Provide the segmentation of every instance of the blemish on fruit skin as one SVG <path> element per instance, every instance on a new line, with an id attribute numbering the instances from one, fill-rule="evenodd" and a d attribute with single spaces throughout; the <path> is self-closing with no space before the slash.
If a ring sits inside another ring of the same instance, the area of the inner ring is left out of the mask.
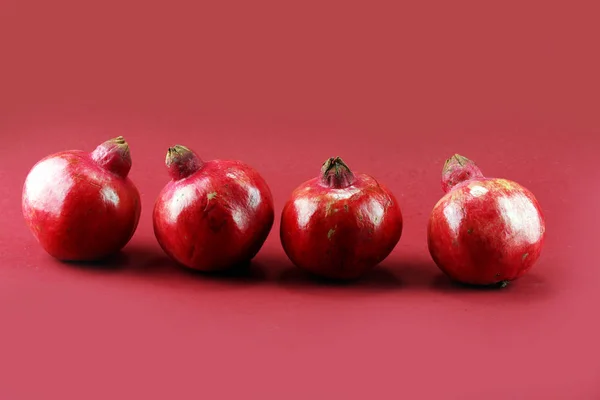
<path id="1" fill-rule="evenodd" d="M 529 254 L 528 253 L 524 253 L 522 256 L 522 261 L 523 261 L 527 258 Z"/>
<path id="2" fill-rule="evenodd" d="M 331 239 L 335 232 L 335 228 L 334 230 L 333 228 L 329 230 L 327 235 L 328 239 L 328 240 L 332 240 Z"/>
<path id="3" fill-rule="evenodd" d="M 207 194 L 207 198 L 209 201 L 216 197 L 217 196 L 217 192 L 212 192 Z"/>
<path id="4" fill-rule="evenodd" d="M 473 233 L 473 229 L 471 228 L 470 227 L 467 231 L 467 232 L 469 235 Z"/>
<path id="5" fill-rule="evenodd" d="M 346 203 L 344 206 L 344 209 L 347 213 L 349 211 L 349 207 Z"/>
<path id="6" fill-rule="evenodd" d="M 499 186 L 507 190 L 510 190 L 515 188 L 515 186 L 512 182 L 505 179 L 496 179 L 495 183 Z"/>

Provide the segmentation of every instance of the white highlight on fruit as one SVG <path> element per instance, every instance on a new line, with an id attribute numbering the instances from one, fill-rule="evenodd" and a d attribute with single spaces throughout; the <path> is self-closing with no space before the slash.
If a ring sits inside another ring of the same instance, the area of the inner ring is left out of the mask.
<path id="1" fill-rule="evenodd" d="M 104 186 L 101 190 L 101 195 L 103 199 L 105 202 L 113 204 L 115 207 L 119 205 L 120 200 L 118 195 L 112 188 L 108 186 Z"/>
<path id="2" fill-rule="evenodd" d="M 69 191 L 74 183 L 72 178 L 66 171 L 69 164 L 68 161 L 62 158 L 50 158 L 39 163 L 32 169 L 26 179 L 24 187 L 24 192 L 25 199 L 29 206 L 35 209 L 44 211 L 56 216 L 60 215 L 64 202 Z"/>
<path id="3" fill-rule="evenodd" d="M 354 187 L 350 186 L 342 189 L 331 189 L 331 191 L 326 195 L 328 196 L 333 200 L 344 200 L 348 199 L 356 194 L 360 192 L 360 190 Z"/>
<path id="4" fill-rule="evenodd" d="M 97 185 L 102 185 L 105 178 L 94 169 L 88 169 L 86 172 L 86 176 L 89 182 L 90 182 Z"/>
<path id="5" fill-rule="evenodd" d="M 479 197 L 486 194 L 489 190 L 486 188 L 482 186 L 475 186 L 470 188 L 470 194 L 475 197 Z"/>
<path id="6" fill-rule="evenodd" d="M 172 197 L 169 200 L 167 204 L 167 216 L 170 223 L 175 223 L 177 220 L 180 214 L 198 198 L 198 193 L 193 185 L 183 185 L 174 190 Z"/>
<path id="7" fill-rule="evenodd" d="M 329 197 L 335 200 L 342 200 L 347 199 L 351 197 L 355 194 L 360 192 L 361 191 L 357 188 L 353 187 L 347 187 L 349 188 L 337 189 L 332 189 L 330 193 L 328 195 Z"/>
<path id="8" fill-rule="evenodd" d="M 444 208 L 443 212 L 448 224 L 455 235 L 457 234 L 460 227 L 461 222 L 464 217 L 464 212 L 461 206 L 455 203 L 448 203 Z"/>
<path id="9" fill-rule="evenodd" d="M 226 174 L 224 175 L 229 178 L 236 181 L 248 181 L 248 178 L 246 174 L 243 170 L 235 168 L 230 168 Z"/>
<path id="10" fill-rule="evenodd" d="M 369 218 L 372 224 L 376 226 L 380 225 L 383 217 L 384 212 L 384 208 L 382 204 L 374 199 L 371 199 L 365 207 L 365 213 Z"/>
<path id="11" fill-rule="evenodd" d="M 509 196 L 503 196 L 498 198 L 498 205 L 501 214 L 513 239 L 518 242 L 531 244 L 536 242 L 540 239 L 541 233 L 541 222 L 536 207 L 528 197 L 521 193 L 516 193 Z"/>
<path id="12" fill-rule="evenodd" d="M 309 223 L 310 219 L 317 209 L 317 205 L 314 201 L 307 198 L 299 197 L 294 202 L 294 206 L 296 210 L 298 217 L 298 223 L 301 228 L 304 228 Z"/>
<path id="13" fill-rule="evenodd" d="M 248 205 L 252 210 L 256 210 L 260 204 L 261 202 L 261 198 L 259 190 L 256 187 L 249 185 L 247 186 L 248 200 Z"/>
<path id="14" fill-rule="evenodd" d="M 241 230 L 242 231 L 246 229 L 248 224 L 248 220 L 247 215 L 241 207 L 236 207 L 232 209 L 232 217 L 239 230 Z"/>

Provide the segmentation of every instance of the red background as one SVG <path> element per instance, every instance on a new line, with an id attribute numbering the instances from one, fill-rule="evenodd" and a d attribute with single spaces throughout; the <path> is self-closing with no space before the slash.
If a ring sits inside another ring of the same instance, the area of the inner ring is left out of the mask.
<path id="1" fill-rule="evenodd" d="M 600 128 L 600 29 L 597 2 L 565 1 L 337 1 L 149 1 L 1 0 L 0 5 L 0 208 L 0 399 L 212 398 L 311 399 L 349 398 L 466 399 L 600 399 L 599 290 L 600 272 L 596 255 L 600 177 L 597 165 Z M 278 221 L 249 275 L 226 278 L 193 275 L 171 264 L 160 251 L 151 231 L 151 210 L 155 196 L 168 179 L 162 162 L 168 145 L 187 144 L 206 158 L 243 159 L 264 174 L 274 193 L 277 216 L 292 188 L 315 175 L 326 157 L 341 155 L 354 170 L 374 175 L 394 190 L 403 210 L 406 230 L 394 253 L 365 280 L 350 286 L 329 286 L 312 282 L 292 268 L 278 242 Z M 442 193 L 439 184 L 442 162 L 456 151 L 476 160 L 486 174 L 519 181 L 535 193 L 547 216 L 547 242 L 541 259 L 528 276 L 501 291 L 467 290 L 451 286 L 432 263 L 426 248 L 426 223 L 429 212 Z M 44 253 L 24 226 L 20 210 L 20 190 L 29 168 L 43 156 L 64 149 L 92 149 L 99 143 L 122 133 L 130 143 L 134 162 L 131 176 L 142 192 L 143 210 L 138 232 L 114 265 L 87 267 L 60 264 Z"/>

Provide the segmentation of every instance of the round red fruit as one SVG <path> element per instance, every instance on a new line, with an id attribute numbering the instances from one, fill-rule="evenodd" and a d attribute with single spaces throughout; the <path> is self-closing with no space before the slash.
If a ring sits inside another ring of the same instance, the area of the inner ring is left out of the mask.
<path id="1" fill-rule="evenodd" d="M 274 220 L 274 214 L 272 194 L 266 182 L 256 170 L 239 161 L 222 160 L 202 161 L 191 149 L 178 145 L 168 149 L 166 164 L 172 179 L 163 189 L 156 200 L 153 215 L 154 233 L 161 247 L 170 257 L 186 267 L 204 271 L 218 271 L 247 263 L 256 255 L 264 243 L 272 227 Z"/>
<path id="2" fill-rule="evenodd" d="M 400 239 L 403 225 L 401 211 L 397 201 L 393 195 L 387 188 L 372 177 L 364 174 L 354 174 L 340 158 L 329 158 L 323 165 L 320 176 L 310 180 L 297 187 L 285 205 L 282 213 L 280 237 L 285 252 L 295 265 L 316 275 L 332 279 L 355 279 L 385 259 L 391 252 Z"/>
<path id="3" fill-rule="evenodd" d="M 428 245 L 431 256 L 440 269 L 452 279 L 458 282 L 475 285 L 504 285 L 520 277 L 530 269 L 539 258 L 543 246 L 545 231 L 545 221 L 538 202 L 531 192 L 517 183 L 506 179 L 485 178 L 474 162 L 460 155 L 455 155 L 446 161 L 442 175 L 442 188 L 446 193 L 435 206 L 431 213 L 428 226 Z"/>
<path id="4" fill-rule="evenodd" d="M 26 178 L 22 195 L 22 209 L 26 223 L 37 240 L 46 251 L 55 258 L 65 261 L 89 261 L 102 259 L 116 253 L 128 243 L 137 228 L 141 209 L 139 192 L 128 177 L 132 162 L 128 145 L 122 136 L 102 143 L 91 153 L 74 150 L 57 153 L 44 158 L 34 165 Z"/>

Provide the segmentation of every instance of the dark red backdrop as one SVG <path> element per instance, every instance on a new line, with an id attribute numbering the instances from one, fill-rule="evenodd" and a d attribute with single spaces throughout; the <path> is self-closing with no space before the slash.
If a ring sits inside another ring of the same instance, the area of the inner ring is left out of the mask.
<path id="1" fill-rule="evenodd" d="M 362 1 L 162 1 L 3 0 L 0 4 L 0 206 L 0 399 L 219 398 L 306 399 L 354 398 L 361 399 L 600 399 L 600 355 L 598 239 L 600 99 L 599 10 L 594 1 Z M 356 170 L 372 174 L 388 185 L 399 198 L 406 222 L 402 241 L 382 266 L 360 283 L 340 288 L 313 283 L 294 270 L 278 244 L 278 222 L 249 275 L 224 279 L 189 274 L 166 261 L 150 231 L 153 200 L 167 178 L 163 165 L 166 148 L 176 142 L 195 148 L 205 158 L 239 158 L 259 168 L 272 187 L 278 215 L 287 196 L 297 184 L 315 175 L 326 157 L 340 155 Z M 28 169 L 45 154 L 72 148 L 90 150 L 106 138 L 123 134 L 131 144 L 134 161 L 132 177 L 142 192 L 144 209 L 138 232 L 115 265 L 94 268 L 60 264 L 43 253 L 25 227 L 20 211 L 20 190 Z M 504 291 L 474 291 L 452 287 L 428 258 L 425 229 L 428 213 L 441 195 L 439 176 L 443 160 L 456 151 L 475 159 L 487 174 L 516 180 L 535 192 L 547 216 L 547 244 L 540 261 L 530 274 Z"/>

